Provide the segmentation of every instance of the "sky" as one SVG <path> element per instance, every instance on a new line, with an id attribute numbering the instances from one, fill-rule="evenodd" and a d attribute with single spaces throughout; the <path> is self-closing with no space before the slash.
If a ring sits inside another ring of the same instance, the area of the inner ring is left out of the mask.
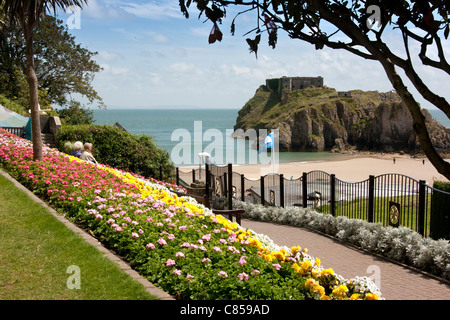
<path id="1" fill-rule="evenodd" d="M 240 109 L 252 97 L 259 86 L 265 84 L 265 79 L 286 76 L 322 76 L 326 86 L 342 91 L 359 89 L 364 90 L 391 91 L 392 87 L 379 63 L 363 59 L 345 51 L 328 49 L 316 50 L 308 43 L 289 38 L 280 29 L 278 43 L 275 49 L 267 45 L 267 33 L 262 36 L 257 58 L 250 51 L 245 39 L 249 37 L 253 38 L 255 34 L 244 35 L 256 26 L 256 17 L 254 13 L 238 16 L 234 37 L 230 33 L 230 25 L 237 8 L 230 8 L 220 28 L 223 33 L 223 40 L 209 45 L 208 38 L 213 23 L 206 20 L 204 16 L 198 19 L 198 13 L 194 8 L 190 9 L 191 16 L 188 20 L 182 14 L 177 0 L 162 1 L 112 0 L 90 0 L 81 12 L 68 11 L 57 16 L 66 23 L 70 32 L 81 46 L 98 53 L 93 59 L 104 69 L 96 75 L 92 85 L 102 98 L 108 108 L 225 108 Z M 448 76 L 433 69 L 419 68 L 422 77 L 433 90 L 448 100 L 450 96 L 448 88 Z M 401 42 L 393 35 L 387 37 L 395 50 L 401 51 Z M 433 109 L 425 100 L 417 98 L 423 107 Z M 444 39 L 445 52 L 450 54 L 450 44 Z M 417 93 L 412 89 L 413 94 L 418 97 Z"/>

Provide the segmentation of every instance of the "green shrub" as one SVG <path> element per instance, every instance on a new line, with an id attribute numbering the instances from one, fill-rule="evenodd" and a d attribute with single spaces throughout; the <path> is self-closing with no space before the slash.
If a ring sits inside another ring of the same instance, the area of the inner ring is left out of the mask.
<path id="1" fill-rule="evenodd" d="M 23 116 L 29 116 L 24 108 L 19 104 L 7 98 L 3 95 L 0 95 L 0 105 L 2 105 L 6 108 Z"/>
<path id="2" fill-rule="evenodd" d="M 144 135 L 133 135 L 114 126 L 100 125 L 65 125 L 59 132 L 57 138 L 57 149 L 70 155 L 72 151 L 71 146 L 75 141 L 88 142 L 93 143 L 93 154 L 98 162 L 119 169 L 132 172 L 145 177 L 149 177 L 160 180 L 159 170 L 160 166 L 162 167 L 162 179 L 167 181 L 171 178 L 174 168 L 167 151 L 155 145 L 151 137 Z"/>
<path id="3" fill-rule="evenodd" d="M 450 182 L 438 181 L 434 181 L 433 187 L 436 189 L 438 189 L 446 192 L 450 192 Z"/>

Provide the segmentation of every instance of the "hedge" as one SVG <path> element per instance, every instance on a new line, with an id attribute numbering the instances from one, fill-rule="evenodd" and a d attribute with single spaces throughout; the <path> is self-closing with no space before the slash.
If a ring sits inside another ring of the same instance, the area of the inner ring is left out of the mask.
<path id="1" fill-rule="evenodd" d="M 123 170 L 132 172 L 145 177 L 149 177 L 157 179 L 169 180 L 173 174 L 174 166 L 170 159 L 168 152 L 155 144 L 150 136 L 142 135 L 134 135 L 113 126 L 103 125 L 65 125 L 59 132 L 57 138 L 57 146 L 58 150 L 71 155 L 74 141 L 89 142 L 93 144 L 93 154 L 98 162 Z M 160 166 L 162 169 L 162 177 L 160 177 Z"/>

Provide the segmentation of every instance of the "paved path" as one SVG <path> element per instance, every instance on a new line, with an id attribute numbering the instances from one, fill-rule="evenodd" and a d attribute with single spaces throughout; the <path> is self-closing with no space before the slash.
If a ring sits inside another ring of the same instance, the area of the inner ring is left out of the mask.
<path id="1" fill-rule="evenodd" d="M 321 259 L 321 265 L 327 268 L 331 268 L 338 274 L 348 279 L 358 276 L 367 276 L 372 278 L 381 290 L 383 298 L 387 300 L 450 300 L 450 286 L 440 281 L 404 266 L 391 262 L 379 257 L 343 244 L 329 237 L 302 228 L 243 219 L 241 226 L 270 237 L 277 245 L 290 247 L 298 245 L 308 249 L 308 254 Z"/>

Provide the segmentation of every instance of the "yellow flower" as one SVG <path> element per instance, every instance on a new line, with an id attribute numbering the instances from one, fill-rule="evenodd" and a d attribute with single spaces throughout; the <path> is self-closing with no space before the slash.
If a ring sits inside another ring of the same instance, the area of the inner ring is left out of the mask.
<path id="1" fill-rule="evenodd" d="M 360 294 L 354 293 L 356 294 L 352 294 L 350 298 L 352 300 L 360 300 L 359 295 Z"/>
<path id="2" fill-rule="evenodd" d="M 311 267 L 311 262 L 308 260 L 306 260 L 302 262 L 302 264 L 301 268 L 304 270 L 305 270 Z"/>
<path id="3" fill-rule="evenodd" d="M 318 258 L 316 258 L 315 264 L 318 268 L 320 266 L 321 262 L 322 261 Z"/>
<path id="4" fill-rule="evenodd" d="M 322 270 L 322 273 L 320 273 L 324 276 L 328 275 L 332 275 L 334 274 L 334 270 L 330 268 Z"/>
<path id="5" fill-rule="evenodd" d="M 278 261 L 283 262 L 285 261 L 285 257 L 283 252 L 281 252 L 281 249 L 279 252 L 275 252 L 271 254 L 278 260 Z"/>
<path id="6" fill-rule="evenodd" d="M 305 285 L 306 289 L 311 289 L 309 288 L 313 287 L 319 283 L 314 279 L 312 278 L 308 278 L 305 282 Z"/>
<path id="7" fill-rule="evenodd" d="M 365 299 L 368 300 L 379 300 L 379 299 L 378 295 L 371 293 L 367 293 Z"/>

